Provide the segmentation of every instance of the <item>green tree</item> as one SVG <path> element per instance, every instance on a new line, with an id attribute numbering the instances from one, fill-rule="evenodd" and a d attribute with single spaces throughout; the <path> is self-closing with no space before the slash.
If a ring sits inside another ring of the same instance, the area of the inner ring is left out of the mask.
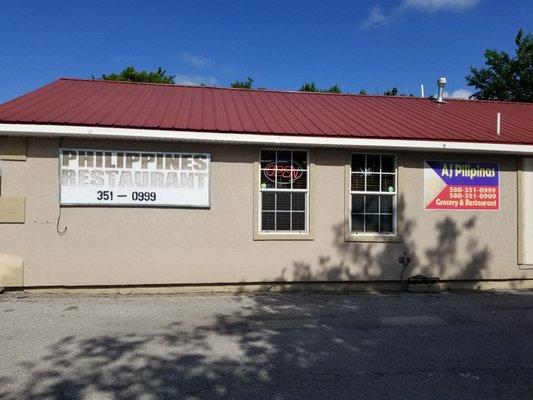
<path id="1" fill-rule="evenodd" d="M 342 91 L 339 85 L 337 84 L 335 84 L 328 89 L 323 92 L 332 93 L 342 93 Z"/>
<path id="2" fill-rule="evenodd" d="M 499 51 L 492 49 L 485 50 L 485 67 L 480 68 L 470 67 L 470 73 L 466 78 L 467 84 L 476 88 L 472 96 L 477 99 L 490 100 L 499 100 L 533 102 L 533 34 L 524 35 L 523 30 L 520 29 L 515 40 L 516 48 L 514 57 L 503 51 Z"/>
<path id="3" fill-rule="evenodd" d="M 361 95 L 366 95 L 367 93 L 366 89 L 361 89 L 359 93 Z"/>
<path id="4" fill-rule="evenodd" d="M 308 92 L 317 92 L 319 91 L 314 82 L 307 82 L 303 84 L 299 90 L 299 91 Z"/>
<path id="5" fill-rule="evenodd" d="M 232 88 L 237 88 L 252 89 L 254 80 L 252 78 L 248 77 L 246 81 L 236 81 L 230 84 Z"/>
<path id="6" fill-rule="evenodd" d="M 143 70 L 137 72 L 133 66 L 129 66 L 119 73 L 102 74 L 102 79 L 107 80 L 139 82 L 161 83 L 166 84 L 174 84 L 174 75 L 167 75 L 166 71 L 160 67 L 154 72 L 147 71 Z"/>
<path id="7" fill-rule="evenodd" d="M 388 90 L 383 93 L 386 96 L 397 96 L 398 94 L 398 88 L 396 87 L 391 88 L 393 89 Z"/>
<path id="8" fill-rule="evenodd" d="M 337 84 L 336 84 L 332 86 L 328 89 L 321 89 L 317 88 L 314 82 L 306 82 L 300 87 L 299 91 L 308 92 L 312 92 L 333 93 L 342 93 L 341 87 Z"/>

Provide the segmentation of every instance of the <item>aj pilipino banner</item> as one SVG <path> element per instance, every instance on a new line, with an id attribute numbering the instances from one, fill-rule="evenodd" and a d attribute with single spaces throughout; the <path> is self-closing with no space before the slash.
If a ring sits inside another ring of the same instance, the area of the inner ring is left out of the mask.
<path id="1" fill-rule="evenodd" d="M 60 171 L 60 197 L 62 205 L 143 206 L 165 206 L 206 207 L 210 206 L 209 183 L 210 153 L 182 153 L 98 150 L 78 149 L 60 149 L 59 159 Z"/>
<path id="2" fill-rule="evenodd" d="M 438 161 L 425 161 L 424 170 L 424 198 L 426 210 L 499 210 L 500 206 L 499 169 L 498 163 L 488 162 Z"/>

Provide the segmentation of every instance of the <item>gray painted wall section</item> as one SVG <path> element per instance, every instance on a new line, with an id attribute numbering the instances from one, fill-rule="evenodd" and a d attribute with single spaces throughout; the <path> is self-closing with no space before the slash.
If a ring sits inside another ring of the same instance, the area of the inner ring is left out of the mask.
<path id="1" fill-rule="evenodd" d="M 335 149 L 314 149 L 315 168 L 312 184 L 313 207 L 310 211 L 315 239 L 304 241 L 259 241 L 253 239 L 254 163 L 257 159 L 259 147 L 145 142 L 127 142 L 63 139 L 62 147 L 188 152 L 211 152 L 211 209 L 63 207 L 60 228 L 68 227 L 66 234 L 60 237 L 55 230 L 58 214 L 58 140 L 29 138 L 26 162 L 3 161 L 3 195 L 26 197 L 26 223 L 21 225 L 0 224 L 0 253 L 19 255 L 24 259 L 24 286 L 158 284 L 327 280 L 397 280 L 401 271 L 397 259 L 406 249 L 414 260 L 410 275 L 420 273 L 445 279 L 502 279 L 533 278 L 533 270 L 520 269 L 517 260 L 517 178 L 516 156 L 403 153 L 403 184 L 399 187 L 401 243 L 370 243 L 346 242 L 344 238 L 345 202 L 345 165 L 350 151 Z M 501 210 L 497 212 L 475 212 L 423 211 L 423 160 L 444 159 L 499 162 L 501 171 Z"/>

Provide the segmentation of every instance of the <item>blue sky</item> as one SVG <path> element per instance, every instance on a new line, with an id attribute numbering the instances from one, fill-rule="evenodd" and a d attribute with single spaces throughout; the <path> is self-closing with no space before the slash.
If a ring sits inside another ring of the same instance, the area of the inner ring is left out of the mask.
<path id="1" fill-rule="evenodd" d="M 436 92 L 436 78 L 442 74 L 448 78 L 447 92 L 460 96 L 467 87 L 464 79 L 470 65 L 482 65 L 484 49 L 490 47 L 512 52 L 518 27 L 533 33 L 533 0 L 356 0 L 226 1 L 219 0 L 169 1 L 92 1 L 2 0 L 0 16 L 0 103 L 61 77 L 87 78 L 121 70 L 130 64 L 140 69 L 154 69 L 161 66 L 176 77 L 177 82 L 189 84 L 200 83 L 228 86 L 231 81 L 254 77 L 256 87 L 296 90 L 305 82 L 314 80 L 320 88 L 339 84 L 344 91 L 355 92 L 365 88 L 369 93 L 382 92 L 396 85 L 401 92 L 419 94 L 419 85 L 424 83 L 427 95 Z"/>

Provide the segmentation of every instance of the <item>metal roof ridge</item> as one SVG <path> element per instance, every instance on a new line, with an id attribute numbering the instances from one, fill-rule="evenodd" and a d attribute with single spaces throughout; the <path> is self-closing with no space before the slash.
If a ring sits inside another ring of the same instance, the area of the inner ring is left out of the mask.
<path id="1" fill-rule="evenodd" d="M 140 85 L 149 85 L 163 87 L 176 87 L 198 89 L 209 89 L 226 90 L 259 93 L 265 92 L 276 93 L 283 93 L 307 95 L 347 96 L 362 98 L 373 98 L 423 100 L 432 101 L 432 98 L 428 97 L 395 95 L 397 96 L 374 94 L 362 94 L 346 92 L 342 93 L 316 92 L 311 92 L 295 90 L 269 89 L 262 89 L 254 88 L 248 89 L 207 85 L 203 86 L 199 85 L 191 85 L 147 82 L 122 81 L 116 80 L 94 79 L 84 78 L 60 77 L 56 81 L 62 80 L 86 82 L 111 83 L 119 84 Z M 519 102 L 499 100 L 489 100 L 467 99 L 446 97 L 446 101 L 461 102 L 485 103 L 518 104 L 532 106 L 533 102 Z"/>
<path id="2" fill-rule="evenodd" d="M 259 93 L 283 93 L 307 95 L 347 96 L 365 98 L 388 98 L 420 100 L 431 100 L 428 98 L 418 96 L 391 96 L 375 94 L 362 94 L 346 92 L 342 93 L 316 92 L 311 92 L 296 90 L 268 89 L 250 88 L 252 89 L 205 85 L 206 86 L 198 85 L 170 84 L 166 83 L 141 82 L 112 80 L 82 78 L 59 77 L 57 81 L 61 80 L 87 82 L 118 84 L 141 85 L 148 85 L 164 87 L 174 87 L 198 89 L 210 89 L 236 91 Z"/>

